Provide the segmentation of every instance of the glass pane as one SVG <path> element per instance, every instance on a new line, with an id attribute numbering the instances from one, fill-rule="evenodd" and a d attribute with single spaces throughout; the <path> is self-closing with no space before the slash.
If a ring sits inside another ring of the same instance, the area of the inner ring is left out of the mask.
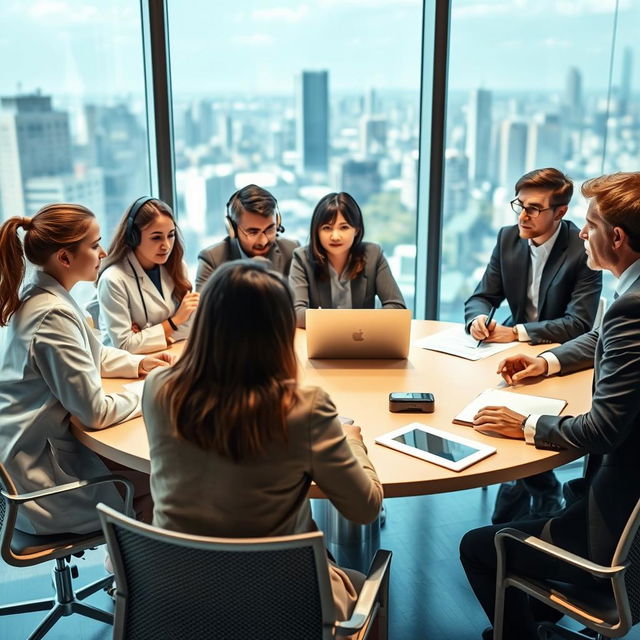
<path id="1" fill-rule="evenodd" d="M 113 0 L 107 3 L 96 0 L 67 0 L 61 2 L 24 1 L 0 2 L 0 23 L 3 27 L 0 44 L 0 121 L 0 212 L 3 219 L 16 215 L 32 216 L 42 205 L 53 202 L 78 202 L 90 208 L 97 216 L 102 228 L 103 245 L 108 246 L 114 228 L 127 206 L 135 198 L 150 191 L 142 46 L 139 3 L 134 0 Z M 73 293 L 83 301 L 93 293 L 93 285 L 81 282 Z"/>
<path id="2" fill-rule="evenodd" d="M 587 208 L 578 188 L 584 180 L 621 167 L 623 161 L 637 168 L 638 134 L 630 117 L 609 119 L 609 131 L 615 128 L 615 136 L 610 135 L 608 145 L 625 145 L 628 155 L 623 160 L 607 146 L 609 162 L 603 163 L 608 110 L 609 70 L 613 37 L 615 2 L 559 3 L 545 0 L 535 3 L 510 2 L 488 3 L 482 0 L 453 0 L 451 31 L 446 149 L 440 319 L 461 322 L 464 317 L 464 302 L 477 286 L 488 262 L 500 227 L 517 223 L 509 204 L 518 177 L 535 168 L 556 167 L 575 180 L 574 195 L 566 217 L 581 228 Z M 630 18 L 631 8 L 621 12 L 622 25 L 626 23 L 626 50 L 638 51 L 634 38 L 638 15 L 635 8 L 635 21 Z M 620 77 L 629 78 L 629 57 L 622 53 L 614 65 L 614 85 Z M 632 106 L 630 80 L 621 89 L 627 92 L 627 110 Z"/>
<path id="3" fill-rule="evenodd" d="M 351 192 L 363 209 L 367 239 L 382 244 L 409 306 L 413 305 L 422 3 L 417 0 L 364 3 L 357 1 L 316 0 L 303 4 L 288 0 L 269 7 L 257 0 L 242 2 L 197 0 L 189 3 L 169 2 L 169 10 L 178 200 L 181 226 L 187 239 L 189 260 L 193 267 L 199 249 L 224 237 L 225 202 L 236 189 L 253 182 L 271 191 L 278 199 L 287 236 L 306 244 L 311 213 L 319 198 L 332 190 Z"/>

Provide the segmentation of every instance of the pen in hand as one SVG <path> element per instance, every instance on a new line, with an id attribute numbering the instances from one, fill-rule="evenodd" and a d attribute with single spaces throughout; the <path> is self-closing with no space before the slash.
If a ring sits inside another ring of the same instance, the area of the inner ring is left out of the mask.
<path id="1" fill-rule="evenodd" d="M 485 321 L 485 327 L 488 328 L 490 324 L 493 319 L 496 309 L 495 307 L 492 307 Z M 477 344 L 476 347 L 477 349 L 484 341 L 484 339 L 480 339 Z"/>

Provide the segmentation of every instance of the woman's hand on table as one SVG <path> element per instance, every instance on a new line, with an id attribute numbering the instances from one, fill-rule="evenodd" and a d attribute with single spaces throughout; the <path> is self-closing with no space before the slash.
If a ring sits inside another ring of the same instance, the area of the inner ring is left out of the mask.
<path id="1" fill-rule="evenodd" d="M 489 434 L 498 434 L 506 437 L 518 439 L 524 439 L 523 422 L 527 417 L 503 406 L 487 406 L 482 409 L 474 416 L 473 427 L 476 431 Z"/>
<path id="2" fill-rule="evenodd" d="M 363 439 L 361 431 L 361 427 L 353 424 L 344 424 L 342 425 L 345 435 L 349 438 L 358 440 L 363 443 Z"/>
<path id="3" fill-rule="evenodd" d="M 162 352 L 144 358 L 139 362 L 138 372 L 140 376 L 146 376 L 151 371 L 157 367 L 164 367 L 173 365 L 177 358 L 172 354 L 168 352 Z"/>

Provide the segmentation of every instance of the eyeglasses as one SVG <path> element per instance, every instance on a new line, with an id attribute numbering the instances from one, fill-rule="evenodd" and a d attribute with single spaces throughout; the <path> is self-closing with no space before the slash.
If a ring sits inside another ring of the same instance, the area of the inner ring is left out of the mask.
<path id="1" fill-rule="evenodd" d="M 558 204 L 548 207 L 540 209 L 539 207 L 533 206 L 527 206 L 523 205 L 521 201 L 516 198 L 510 202 L 511 208 L 518 216 L 524 211 L 528 217 L 532 218 L 536 218 L 543 212 L 549 210 L 553 210 L 559 207 L 564 205 Z"/>
<path id="2" fill-rule="evenodd" d="M 277 228 L 274 223 L 265 229 L 253 229 L 246 230 L 238 226 L 238 230 L 244 234 L 247 238 L 253 240 L 257 239 L 260 235 L 264 234 L 267 239 L 270 240 L 276 236 L 277 232 Z"/>

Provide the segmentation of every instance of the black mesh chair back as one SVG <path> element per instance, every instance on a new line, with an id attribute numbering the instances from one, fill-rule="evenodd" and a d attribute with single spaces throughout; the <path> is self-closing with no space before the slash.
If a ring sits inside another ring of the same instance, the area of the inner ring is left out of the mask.
<path id="1" fill-rule="evenodd" d="M 114 637 L 135 640 L 214 638 L 218 640 L 308 640 L 332 638 L 335 616 L 322 533 L 318 532 L 280 538 L 232 540 L 185 535 L 166 531 L 134 521 L 100 504 L 99 509 L 116 576 L 116 617 Z"/>
<path id="2" fill-rule="evenodd" d="M 614 593 L 625 616 L 630 616 L 630 626 L 637 624 L 640 620 L 640 500 L 631 515 L 624 530 L 612 560 L 612 566 L 619 566 L 628 565 L 624 574 L 624 589 L 619 588 L 615 594 L 615 583 L 614 585 Z"/>
<path id="3" fill-rule="evenodd" d="M 16 518 L 17 508 L 14 504 L 7 499 L 4 494 L 12 495 L 16 493 L 15 487 L 4 466 L 0 463 L 0 554 L 6 562 L 11 563 L 12 556 L 11 551 L 11 536 Z"/>

